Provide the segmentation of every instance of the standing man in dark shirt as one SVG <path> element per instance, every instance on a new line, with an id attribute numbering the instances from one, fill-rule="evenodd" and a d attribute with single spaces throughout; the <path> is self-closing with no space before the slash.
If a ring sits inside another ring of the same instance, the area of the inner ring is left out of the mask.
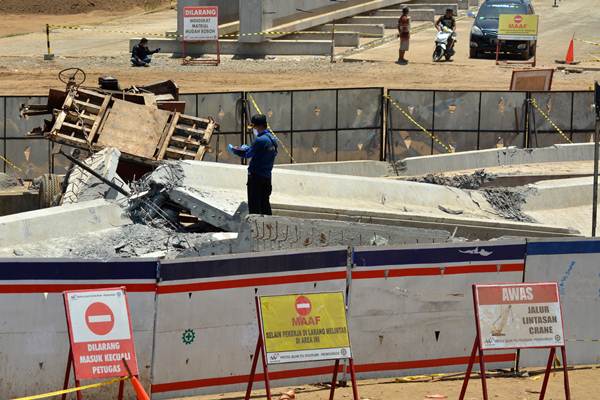
<path id="1" fill-rule="evenodd" d="M 448 8 L 443 16 L 440 17 L 436 22 L 435 26 L 438 31 L 441 31 L 445 26 L 452 31 L 452 35 L 450 37 L 448 44 L 448 48 L 453 50 L 455 42 L 456 36 L 456 21 L 454 17 L 454 12 L 452 8 Z"/>
<path id="2" fill-rule="evenodd" d="M 398 64 L 407 64 L 408 60 L 405 59 L 405 53 L 409 50 L 410 30 L 410 18 L 408 15 L 409 9 L 405 7 L 402 11 L 402 15 L 398 21 L 398 30 L 400 41 Z"/>
<path id="3" fill-rule="evenodd" d="M 253 214 L 272 215 L 270 200 L 270 196 L 272 191 L 271 176 L 274 163 L 278 151 L 277 140 L 268 128 L 267 119 L 265 115 L 259 114 L 251 117 L 251 122 L 253 130 L 254 138 L 252 145 L 248 146 L 236 146 L 228 145 L 228 151 L 242 158 L 251 158 L 248 170 L 247 192 L 249 213 Z"/>
<path id="4" fill-rule="evenodd" d="M 131 62 L 133 66 L 138 66 L 149 67 L 151 60 L 152 53 L 153 54 L 160 52 L 160 48 L 152 51 L 148 49 L 148 41 L 146 38 L 142 38 L 138 44 L 133 47 L 131 57 Z"/>

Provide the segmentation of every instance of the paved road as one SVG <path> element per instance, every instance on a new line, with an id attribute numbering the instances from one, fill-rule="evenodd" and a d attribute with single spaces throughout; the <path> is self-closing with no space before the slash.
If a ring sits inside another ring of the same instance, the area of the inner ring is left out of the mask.
<path id="1" fill-rule="evenodd" d="M 562 0 L 559 8 L 553 8 L 551 0 L 534 0 L 534 5 L 536 12 L 540 17 L 540 32 L 537 49 L 538 57 L 538 66 L 555 66 L 555 59 L 564 59 L 571 36 L 575 33 L 577 38 L 600 42 L 598 0 Z M 458 40 L 457 47 L 457 53 L 454 59 L 453 65 L 477 66 L 482 65 L 489 66 L 492 58 L 472 60 L 468 58 L 469 46 L 469 34 L 474 19 L 466 17 L 457 23 Z M 435 31 L 433 27 L 413 35 L 411 42 L 411 48 L 407 56 L 412 61 L 418 63 L 431 63 Z M 359 60 L 393 62 L 397 59 L 397 41 L 377 48 L 354 55 L 350 59 Z M 600 47 L 576 41 L 575 48 L 576 59 L 592 59 L 589 53 L 597 53 L 600 58 Z M 599 67 L 600 63 L 588 63 Z"/>

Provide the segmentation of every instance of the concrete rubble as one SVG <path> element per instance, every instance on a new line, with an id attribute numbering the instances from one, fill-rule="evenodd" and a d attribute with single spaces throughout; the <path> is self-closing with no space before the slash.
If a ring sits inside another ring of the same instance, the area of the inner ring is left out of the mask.
<path id="1" fill-rule="evenodd" d="M 106 259 L 114 257 L 145 257 L 178 258 L 334 246 L 378 246 L 494 239 L 504 237 L 553 237 L 586 235 L 589 229 L 588 205 L 591 200 L 591 177 L 544 180 L 537 183 L 507 187 L 489 186 L 497 177 L 484 168 L 468 173 L 431 172 L 420 176 L 396 176 L 389 164 L 377 162 L 347 162 L 283 166 L 275 168 L 273 174 L 273 216 L 248 215 L 245 184 L 247 173 L 245 166 L 185 160 L 160 162 L 155 169 L 136 179 L 125 180 L 117 174 L 122 158 L 118 149 L 107 148 L 80 162 L 85 168 L 74 166 L 67 175 L 61 206 L 0 217 L 0 235 L 3 239 L 0 256 L 43 256 Z M 532 156 L 524 155 L 551 153 L 560 159 L 588 158 L 589 146 L 576 145 L 517 152 L 525 163 L 532 162 Z M 473 163 L 461 153 L 453 155 L 460 161 L 449 158 L 449 167 Z M 496 154 L 515 153 L 510 148 Z M 94 171 L 101 179 L 89 173 L 86 168 Z M 383 177 L 371 176 L 380 171 Z M 474 151 L 470 158 L 478 158 Z M 570 153 L 557 155 L 557 151 Z"/>

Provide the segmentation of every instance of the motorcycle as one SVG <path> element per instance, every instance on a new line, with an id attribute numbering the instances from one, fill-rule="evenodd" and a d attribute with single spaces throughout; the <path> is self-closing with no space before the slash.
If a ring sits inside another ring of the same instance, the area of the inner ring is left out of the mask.
<path id="1" fill-rule="evenodd" d="M 432 57 L 434 62 L 439 62 L 443 56 L 448 62 L 455 53 L 454 49 L 454 45 L 456 41 L 456 34 L 452 30 L 445 26 L 443 26 L 441 30 L 437 32 L 435 40 L 435 49 Z M 452 41 L 450 47 L 448 44 L 451 39 Z"/>

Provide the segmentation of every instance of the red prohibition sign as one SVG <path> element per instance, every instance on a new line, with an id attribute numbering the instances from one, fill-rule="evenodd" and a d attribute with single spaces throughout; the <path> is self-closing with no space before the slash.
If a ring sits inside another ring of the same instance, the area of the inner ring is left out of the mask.
<path id="1" fill-rule="evenodd" d="M 111 332 L 114 327 L 115 322 L 114 319 L 114 315 L 111 309 L 106 304 L 99 302 L 95 302 L 88 306 L 87 310 L 85 312 L 85 319 L 87 327 L 96 335 L 103 336 Z"/>
<path id="2" fill-rule="evenodd" d="M 514 22 L 517 23 L 521 23 L 523 19 L 521 15 L 516 15 L 514 18 Z"/>
<path id="3" fill-rule="evenodd" d="M 310 301 L 307 297 L 303 296 L 300 296 L 296 298 L 295 305 L 296 311 L 299 315 L 304 316 L 309 315 L 312 309 L 312 305 Z"/>

